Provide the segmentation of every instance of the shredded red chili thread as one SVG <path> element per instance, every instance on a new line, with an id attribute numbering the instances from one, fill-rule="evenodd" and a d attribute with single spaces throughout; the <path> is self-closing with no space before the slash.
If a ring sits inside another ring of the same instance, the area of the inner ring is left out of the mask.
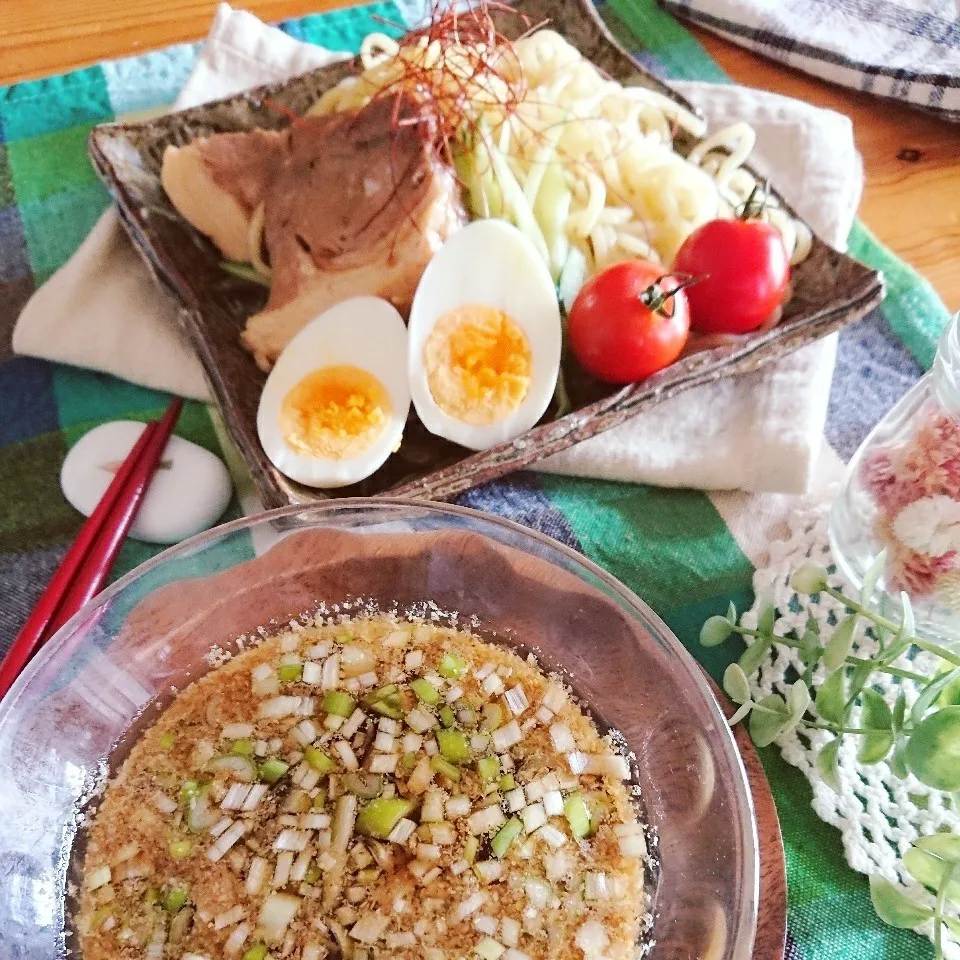
<path id="1" fill-rule="evenodd" d="M 307 119 L 286 106 L 275 101 L 270 98 L 265 98 L 261 101 L 265 107 L 284 116 L 289 119 L 292 125 L 299 126 L 304 126 L 308 125 Z"/>
<path id="2" fill-rule="evenodd" d="M 529 18 L 498 0 L 484 0 L 464 12 L 450 8 L 446 0 L 432 0 L 429 20 L 422 28 L 408 32 L 398 42 L 401 50 L 429 45 L 436 41 L 440 49 L 439 59 L 429 67 L 418 57 L 399 57 L 400 75 L 375 93 L 374 97 L 394 96 L 396 104 L 391 118 L 395 129 L 401 126 L 422 126 L 425 140 L 430 142 L 448 164 L 453 167 L 452 142 L 465 140 L 480 125 L 471 104 L 471 93 L 479 90 L 488 95 L 505 119 L 515 112 L 527 91 L 512 42 L 498 30 L 492 16 L 494 10 L 522 18 L 525 36 L 531 32 Z M 410 94 L 418 112 L 413 116 L 398 117 L 401 92 Z M 462 68 L 465 57 L 468 69 L 465 77 L 447 62 L 447 50 L 458 47 L 458 67 Z M 503 85 L 490 83 L 496 77 Z"/>

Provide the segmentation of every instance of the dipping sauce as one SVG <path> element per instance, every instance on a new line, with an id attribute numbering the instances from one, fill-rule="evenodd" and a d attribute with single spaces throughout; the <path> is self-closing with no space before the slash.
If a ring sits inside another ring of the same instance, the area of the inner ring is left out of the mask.
<path id="1" fill-rule="evenodd" d="M 645 840 L 628 792 L 628 763 L 559 682 L 539 666 L 466 630 L 378 614 L 292 624 L 206 674 L 180 694 L 136 745 L 105 793 L 90 830 L 78 923 L 84 960 L 147 958 L 166 960 L 373 958 L 520 960 L 527 958 L 633 958 L 643 918 Z"/>

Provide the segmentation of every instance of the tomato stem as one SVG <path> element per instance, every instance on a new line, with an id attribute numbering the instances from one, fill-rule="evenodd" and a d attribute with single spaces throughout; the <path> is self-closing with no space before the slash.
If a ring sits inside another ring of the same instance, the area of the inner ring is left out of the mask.
<path id="1" fill-rule="evenodd" d="M 756 183 L 747 199 L 742 205 L 737 214 L 737 218 L 744 221 L 761 219 L 765 211 L 769 196 L 769 178 L 762 183 Z"/>
<path id="2" fill-rule="evenodd" d="M 671 317 L 673 313 L 673 299 L 678 292 L 689 286 L 708 278 L 706 274 L 695 276 L 684 273 L 671 272 L 661 275 L 641 293 L 639 299 L 650 310 L 666 317 Z M 661 284 L 668 279 L 677 279 L 679 282 L 669 290 L 664 290 Z M 669 302 L 671 307 L 670 311 L 665 310 Z"/>

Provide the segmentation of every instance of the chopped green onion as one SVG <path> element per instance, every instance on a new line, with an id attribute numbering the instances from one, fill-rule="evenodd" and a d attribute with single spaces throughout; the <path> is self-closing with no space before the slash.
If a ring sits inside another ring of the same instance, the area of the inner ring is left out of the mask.
<path id="1" fill-rule="evenodd" d="M 176 734 L 172 731 L 164 734 L 159 741 L 160 748 L 164 750 L 169 750 L 175 745 L 176 739 Z"/>
<path id="2" fill-rule="evenodd" d="M 515 839 L 520 835 L 523 830 L 523 824 L 518 818 L 513 817 L 504 824 L 495 835 L 491 842 L 491 849 L 495 857 L 502 858 L 506 853 L 508 849 Z"/>
<path id="3" fill-rule="evenodd" d="M 478 720 L 477 714 L 473 707 L 460 700 L 456 706 L 456 716 L 460 724 L 467 727 L 472 727 L 476 725 Z"/>
<path id="4" fill-rule="evenodd" d="M 477 772 L 483 781 L 487 782 L 495 780 L 500 775 L 500 761 L 498 757 L 494 756 L 488 756 L 479 759 L 476 764 Z"/>
<path id="5" fill-rule="evenodd" d="M 149 887 L 143 896 L 143 901 L 146 905 L 151 906 L 159 902 L 160 892 L 157 887 Z"/>
<path id="6" fill-rule="evenodd" d="M 307 813 L 311 808 L 311 800 L 309 795 L 305 790 L 294 788 L 287 793 L 283 808 L 284 813 Z"/>
<path id="7" fill-rule="evenodd" d="M 190 802 L 200 791 L 200 785 L 197 781 L 191 780 L 186 780 L 182 785 L 179 794 L 179 799 L 181 804 L 188 806 Z"/>
<path id="8" fill-rule="evenodd" d="M 438 667 L 438 672 L 443 678 L 458 680 L 463 676 L 467 668 L 466 662 L 458 655 L 454 653 L 447 652 L 444 655 Z"/>
<path id="9" fill-rule="evenodd" d="M 273 784 L 278 781 L 289 770 L 289 764 L 277 758 L 267 758 L 260 766 L 259 771 L 259 776 L 262 781 Z"/>
<path id="10" fill-rule="evenodd" d="M 311 863 L 308 867 L 304 878 L 305 882 L 311 885 L 316 884 L 321 877 L 322 873 L 319 867 L 315 863 Z"/>
<path id="11" fill-rule="evenodd" d="M 399 720 L 403 717 L 404 713 L 398 696 L 394 695 L 382 700 L 377 701 L 371 705 L 371 709 L 379 714 L 395 720 Z"/>
<path id="12" fill-rule="evenodd" d="M 189 856 L 192 851 L 193 846 L 191 841 L 186 839 L 170 842 L 169 848 L 169 855 L 175 859 L 181 859 Z"/>
<path id="13" fill-rule="evenodd" d="M 589 809 L 582 795 L 578 792 L 570 795 L 564 803 L 564 813 L 574 837 L 581 839 L 587 837 L 591 833 L 592 820 Z"/>
<path id="14" fill-rule="evenodd" d="M 427 680 L 423 678 L 417 678 L 410 682 L 411 689 L 415 692 L 419 699 L 425 703 L 432 705 L 436 704 L 440 699 L 440 692 Z"/>
<path id="15" fill-rule="evenodd" d="M 231 753 L 238 755 L 248 757 L 252 756 L 254 752 L 254 744 L 252 740 L 248 739 L 238 739 L 233 742 L 231 748 Z"/>
<path id="16" fill-rule="evenodd" d="M 289 664 L 283 664 L 279 667 L 278 674 L 280 682 L 295 682 L 300 681 L 302 677 L 303 667 L 301 663 L 293 663 Z"/>
<path id="17" fill-rule="evenodd" d="M 442 756 L 438 754 L 432 757 L 430 761 L 430 767 L 435 771 L 445 776 L 449 779 L 455 782 L 460 780 L 461 776 L 460 770 Z"/>
<path id="18" fill-rule="evenodd" d="M 335 766 L 334 761 L 322 750 L 311 745 L 306 747 L 304 754 L 304 758 L 308 765 L 321 774 L 328 774 Z"/>
<path id="19" fill-rule="evenodd" d="M 512 773 L 509 773 L 502 776 L 499 781 L 499 787 L 503 792 L 507 792 L 516 788 L 516 782 Z"/>
<path id="20" fill-rule="evenodd" d="M 357 816 L 356 827 L 357 832 L 363 835 L 385 840 L 399 821 L 409 813 L 414 807 L 414 802 L 401 797 L 379 797 L 368 802 Z"/>
<path id="21" fill-rule="evenodd" d="M 198 786 L 196 790 L 189 792 L 186 802 L 186 822 L 191 831 L 197 833 L 207 830 L 215 824 L 219 818 L 219 812 L 215 809 L 211 808 L 207 786 Z"/>
<path id="22" fill-rule="evenodd" d="M 585 795 L 584 798 L 591 820 L 591 825 L 590 830 L 587 836 L 591 836 L 596 832 L 597 826 L 601 820 L 605 819 L 611 812 L 613 808 L 612 804 L 608 798 L 600 791 L 591 791 Z"/>
<path id="23" fill-rule="evenodd" d="M 256 779 L 257 771 L 255 763 L 249 757 L 232 754 L 227 754 L 214 758 L 209 765 L 210 769 L 217 772 L 226 772 L 235 779 L 242 782 L 251 783 Z"/>
<path id="24" fill-rule="evenodd" d="M 504 952 L 504 947 L 496 940 L 490 936 L 486 936 L 474 946 L 473 952 L 483 960 L 498 960 Z"/>
<path id="25" fill-rule="evenodd" d="M 313 798 L 313 802 L 312 804 L 313 808 L 321 809 L 325 807 L 327 799 L 327 791 L 320 787 L 318 794 Z"/>
<path id="26" fill-rule="evenodd" d="M 172 887 L 167 893 L 163 901 L 163 908 L 170 913 L 176 913 L 183 907 L 186 902 L 188 894 L 187 889 L 179 887 Z"/>
<path id="27" fill-rule="evenodd" d="M 448 728 L 452 727 L 455 722 L 455 716 L 451 707 L 446 705 L 439 710 L 438 715 L 441 723 L 443 727 Z"/>
<path id="28" fill-rule="evenodd" d="M 91 929 L 100 929 L 113 914 L 114 903 L 109 903 L 102 906 L 96 911 L 91 919 Z"/>
<path id="29" fill-rule="evenodd" d="M 368 705 L 372 706 L 375 702 L 389 697 L 398 693 L 399 689 L 396 684 L 388 684 L 377 689 L 367 694 L 363 698 L 363 702 Z"/>
<path id="30" fill-rule="evenodd" d="M 357 875 L 357 879 L 360 884 L 365 884 L 374 883 L 380 875 L 380 870 L 377 868 L 369 868 L 358 871 Z"/>
<path id="31" fill-rule="evenodd" d="M 248 949 L 243 955 L 242 960 L 265 960 L 267 953 L 267 947 L 261 943 L 257 943 Z"/>
<path id="32" fill-rule="evenodd" d="M 365 799 L 371 799 L 379 796 L 383 789 L 384 777 L 380 774 L 357 772 L 350 772 L 343 777 L 343 788 L 347 791 Z"/>
<path id="33" fill-rule="evenodd" d="M 405 770 L 410 771 L 415 767 L 417 759 L 415 752 L 405 752 L 401 759 L 401 767 Z"/>
<path id="34" fill-rule="evenodd" d="M 467 737 L 461 730 L 443 729 L 436 732 L 436 737 L 441 756 L 452 763 L 459 764 L 467 763 L 471 759 L 472 755 Z M 499 768 L 499 761 L 496 762 Z"/>
<path id="35" fill-rule="evenodd" d="M 403 715 L 402 706 L 399 695 L 399 690 L 396 684 L 388 684 L 364 696 L 362 701 L 375 712 L 393 719 L 400 719 Z"/>
<path id="36" fill-rule="evenodd" d="M 334 639 L 339 643 L 344 644 L 348 643 L 354 639 L 354 634 L 346 627 L 341 627 L 335 635 Z"/>
<path id="37" fill-rule="evenodd" d="M 481 728 L 487 731 L 492 731 L 497 729 L 503 724 L 504 718 L 504 711 L 500 704 L 496 703 L 485 703 L 482 708 L 483 719 L 481 723 Z"/>
<path id="38" fill-rule="evenodd" d="M 475 836 L 469 836 L 464 844 L 463 858 L 466 862 L 471 864 L 474 862 L 479 850 L 479 839 Z"/>
<path id="39" fill-rule="evenodd" d="M 325 694 L 323 702 L 323 710 L 329 714 L 333 714 L 344 717 L 349 717 L 353 712 L 357 702 L 347 693 L 340 691 L 330 691 Z"/>

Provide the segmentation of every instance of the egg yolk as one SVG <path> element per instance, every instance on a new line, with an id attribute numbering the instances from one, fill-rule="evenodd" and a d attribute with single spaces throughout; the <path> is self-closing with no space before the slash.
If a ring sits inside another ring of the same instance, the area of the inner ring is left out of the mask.
<path id="1" fill-rule="evenodd" d="M 385 427 L 390 413 L 390 401 L 383 384 L 370 373 L 351 365 L 338 365 L 315 370 L 299 381 L 284 397 L 280 410 L 280 430 L 288 445 L 298 454 L 337 460 L 353 458 L 367 450 Z"/>
<path id="2" fill-rule="evenodd" d="M 529 391 L 532 367 L 532 351 L 525 333 L 506 313 L 488 306 L 466 304 L 441 315 L 426 339 L 424 347 L 424 363 L 429 389 L 438 407 L 450 416 L 475 426 L 484 426 L 500 421 L 518 408 Z"/>

